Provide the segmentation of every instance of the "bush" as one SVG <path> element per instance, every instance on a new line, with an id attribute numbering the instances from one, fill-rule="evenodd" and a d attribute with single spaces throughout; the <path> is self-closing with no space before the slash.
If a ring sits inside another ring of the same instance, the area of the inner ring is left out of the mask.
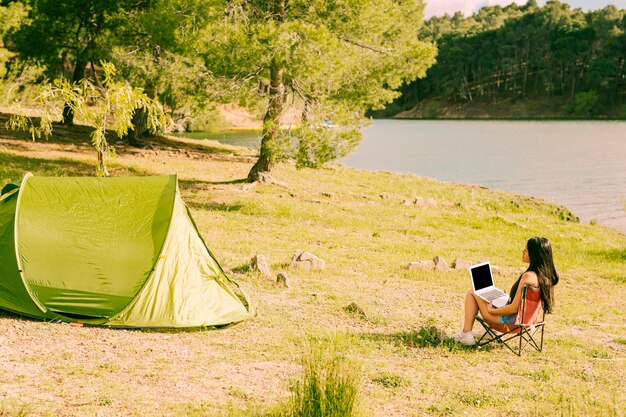
<path id="1" fill-rule="evenodd" d="M 336 344 L 329 345 L 322 342 L 322 344 L 312 344 L 309 352 L 303 357 L 303 372 L 301 378 L 295 383 L 292 400 L 292 409 L 288 415 L 295 417 L 349 417 L 354 415 L 358 388 L 358 378 L 350 365 L 343 356 L 339 355 L 336 348 Z"/>
<path id="2" fill-rule="evenodd" d="M 569 112 L 574 116 L 579 117 L 589 117 L 597 115 L 601 112 L 599 101 L 598 93 L 594 90 L 589 90 L 591 91 L 577 93 L 573 101 L 568 108 Z"/>

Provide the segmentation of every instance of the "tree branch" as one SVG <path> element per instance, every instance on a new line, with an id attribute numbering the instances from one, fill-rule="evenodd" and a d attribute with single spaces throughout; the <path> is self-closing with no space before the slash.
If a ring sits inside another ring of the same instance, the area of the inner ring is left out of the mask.
<path id="1" fill-rule="evenodd" d="M 365 49 L 375 52 L 387 55 L 391 54 L 393 50 L 389 48 L 384 48 L 368 45 L 361 42 L 355 39 L 352 39 L 347 37 L 343 35 L 339 35 L 340 39 L 348 43 L 359 47 Z"/>

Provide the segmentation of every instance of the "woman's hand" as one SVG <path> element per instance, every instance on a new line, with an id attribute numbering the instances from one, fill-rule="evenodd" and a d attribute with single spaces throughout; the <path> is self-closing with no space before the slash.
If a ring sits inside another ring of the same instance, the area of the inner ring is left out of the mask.
<path id="1" fill-rule="evenodd" d="M 498 308 L 496 308 L 490 303 L 487 308 L 488 312 L 492 314 L 497 314 L 497 312 Z"/>

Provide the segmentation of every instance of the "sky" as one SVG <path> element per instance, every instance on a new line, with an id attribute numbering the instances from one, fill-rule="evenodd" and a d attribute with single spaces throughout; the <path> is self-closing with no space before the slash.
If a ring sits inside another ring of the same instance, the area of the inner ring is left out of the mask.
<path id="1" fill-rule="evenodd" d="M 505 6 L 514 2 L 520 4 L 526 3 L 526 0 L 424 0 L 426 4 L 425 13 L 425 18 L 442 15 L 446 13 L 453 14 L 457 11 L 461 11 L 464 15 L 468 16 L 475 12 L 479 9 L 484 6 L 500 5 Z M 626 0 L 561 0 L 562 2 L 567 3 L 573 8 L 580 8 L 584 11 L 601 9 L 610 4 L 614 5 L 621 9 L 626 9 Z M 541 6 L 545 4 L 547 0 L 538 0 L 537 3 Z"/>

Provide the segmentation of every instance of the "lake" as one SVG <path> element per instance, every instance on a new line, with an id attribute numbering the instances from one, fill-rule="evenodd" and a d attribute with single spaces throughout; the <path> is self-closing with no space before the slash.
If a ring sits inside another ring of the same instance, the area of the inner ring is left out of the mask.
<path id="1" fill-rule="evenodd" d="M 365 169 L 409 173 L 450 182 L 482 185 L 494 189 L 539 197 L 568 207 L 584 222 L 594 221 L 626 232 L 626 123 L 597 121 L 449 121 L 375 120 L 363 133 L 363 140 L 354 152 L 341 162 L 347 166 Z M 215 136 L 211 139 L 258 149 L 259 141 L 257 134 L 242 135 L 237 132 Z"/>
<path id="2" fill-rule="evenodd" d="M 345 165 L 365 169 L 412 173 L 445 181 L 483 185 L 490 188 L 539 197 L 566 206 L 584 221 L 596 220 L 600 224 L 610 226 L 626 232 L 626 122 L 582 121 L 426 121 L 404 120 L 376 120 L 363 132 L 364 138 L 356 150 L 343 161 Z"/>

